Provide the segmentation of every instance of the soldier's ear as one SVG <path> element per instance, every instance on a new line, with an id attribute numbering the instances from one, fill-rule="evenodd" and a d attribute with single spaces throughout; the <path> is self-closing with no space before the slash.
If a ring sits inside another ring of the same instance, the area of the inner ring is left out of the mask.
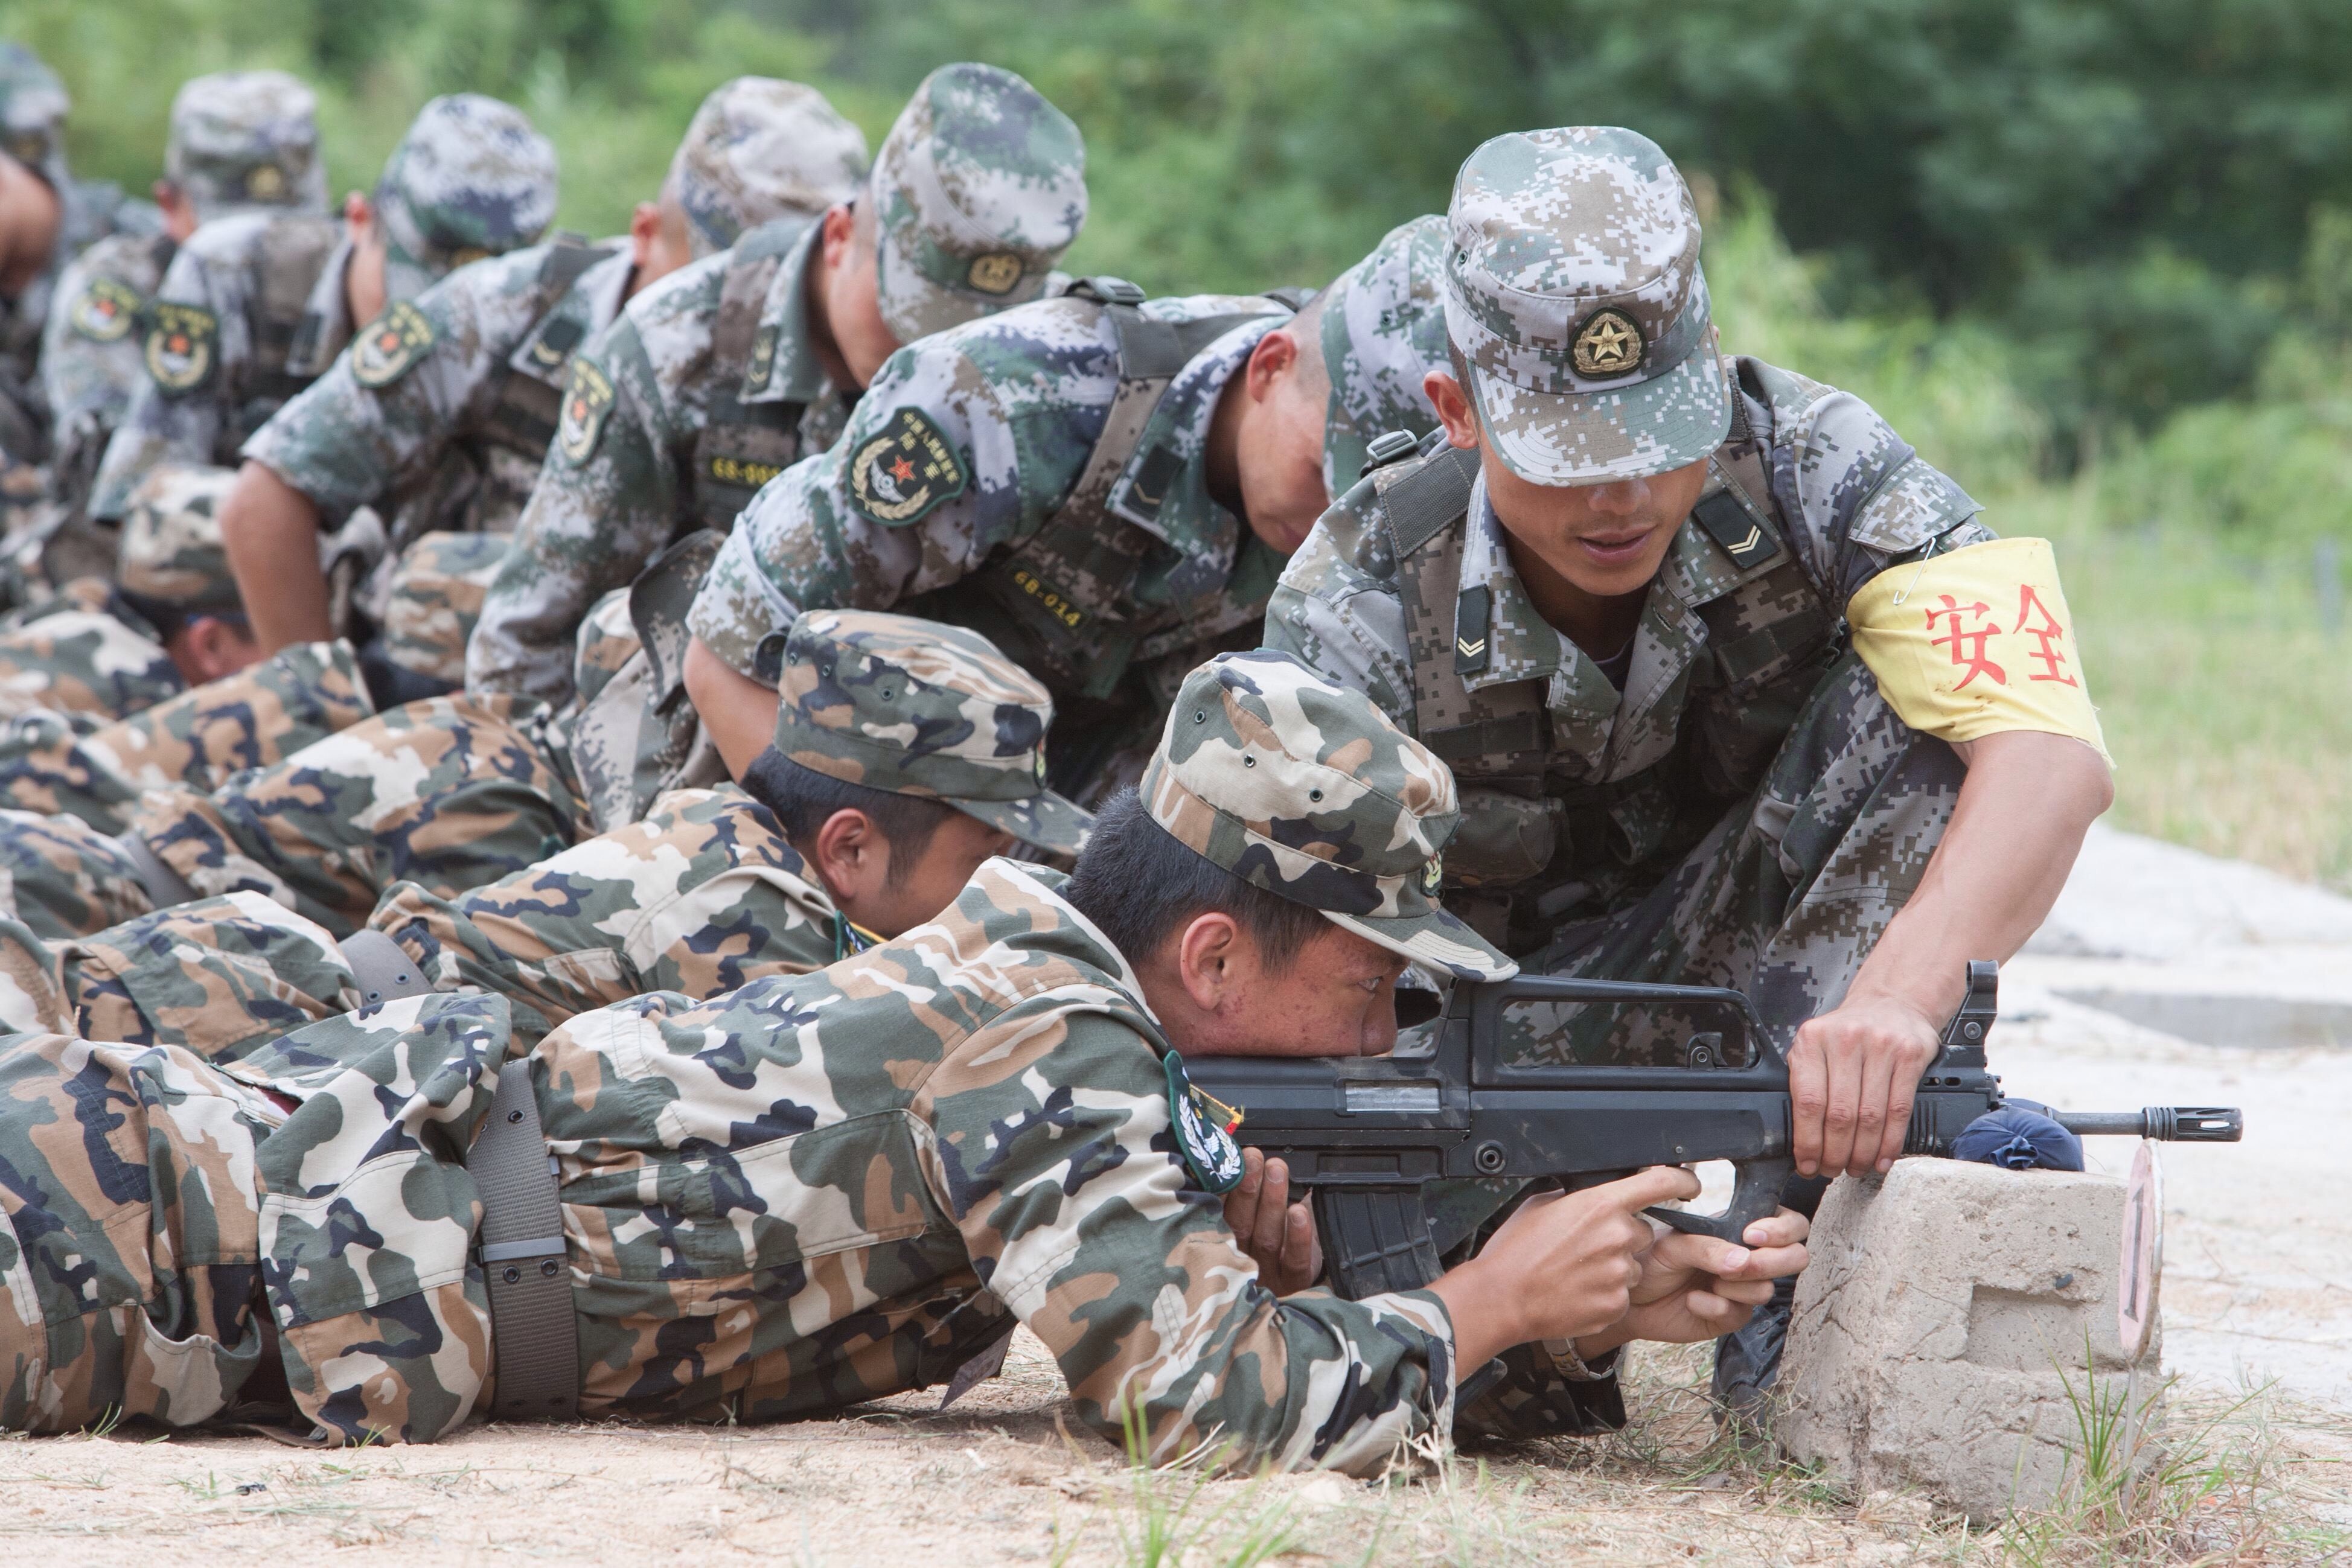
<path id="1" fill-rule="evenodd" d="M 1180 982 L 1194 1005 L 1205 1011 L 1213 1011 L 1234 994 L 1249 943 L 1237 919 L 1224 911 L 1210 910 L 1194 915 L 1175 934 L 1173 957 Z"/>
<path id="2" fill-rule="evenodd" d="M 887 880 L 890 849 L 887 840 L 872 819 L 856 808 L 844 808 L 832 813 L 817 831 L 803 858 L 815 870 L 838 907 L 849 914 L 855 904 L 882 889 Z"/>
<path id="3" fill-rule="evenodd" d="M 1475 413 L 1465 390 L 1451 372 L 1433 370 L 1425 374 L 1423 390 L 1441 422 L 1453 446 L 1465 450 L 1476 450 L 1479 444 Z"/>

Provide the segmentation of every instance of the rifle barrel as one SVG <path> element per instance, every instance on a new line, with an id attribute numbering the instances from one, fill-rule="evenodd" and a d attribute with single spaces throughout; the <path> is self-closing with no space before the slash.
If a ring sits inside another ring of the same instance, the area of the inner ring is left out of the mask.
<path id="1" fill-rule="evenodd" d="M 2162 1141 L 2194 1142 L 2239 1142 L 2242 1135 L 2242 1113 L 2236 1107 L 2150 1107 L 2136 1112 L 2058 1112 L 2054 1118 L 2069 1131 L 2080 1134 L 2136 1136 Z"/>

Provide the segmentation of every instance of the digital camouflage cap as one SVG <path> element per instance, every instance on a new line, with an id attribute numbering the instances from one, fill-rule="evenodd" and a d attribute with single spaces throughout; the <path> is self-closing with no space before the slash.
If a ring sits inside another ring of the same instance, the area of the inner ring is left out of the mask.
<path id="1" fill-rule="evenodd" d="M 1688 189 L 1664 151 L 1638 132 L 1610 127 L 1576 127 L 1497 136 L 1475 149 L 1458 173 L 1450 207 L 1445 317 L 1452 342 L 1467 364 L 1470 395 L 1492 444 L 1509 469 L 1536 484 L 1565 486 L 1665 472 L 1705 458 L 1728 434 L 1731 404 L 1700 263 L 1701 229 Z"/>
<path id="2" fill-rule="evenodd" d="M 392 299 L 410 298 L 460 265 L 534 244 L 552 221 L 558 198 L 555 151 L 517 109 L 477 93 L 434 98 L 421 110 L 385 165 L 374 196 L 378 223 L 387 246 L 386 285 Z"/>
<path id="3" fill-rule="evenodd" d="M 1360 477 L 1371 440 L 1394 430 L 1425 434 L 1437 423 L 1422 384 L 1429 371 L 1447 367 L 1444 287 L 1447 228 L 1443 215 L 1428 214 L 1397 226 L 1367 256 L 1336 278 L 1317 302 L 1321 350 L 1330 385 L 1325 445 L 1326 480 L 1330 495 L 1339 497 Z"/>
<path id="4" fill-rule="evenodd" d="M 63 145 L 64 124 L 70 109 L 70 99 L 58 76 L 33 51 L 12 40 L 0 40 L 0 148 L 43 177 L 58 193 L 66 191 L 68 179 Z"/>
<path id="5" fill-rule="evenodd" d="M 1368 695 L 1328 682 L 1286 653 L 1262 650 L 1219 655 L 1186 676 L 1139 789 L 1152 819 L 1192 850 L 1254 885 L 1321 911 L 1335 923 L 1427 967 L 1467 979 L 1506 979 L 1517 967 L 1439 904 L 1443 848 L 1459 820 L 1454 781 L 1444 762 L 1391 724 Z"/>
<path id="6" fill-rule="evenodd" d="M 925 78 L 892 128 L 875 163 L 870 188 L 877 225 L 878 307 L 892 332 L 904 343 L 1041 297 L 1049 275 L 1082 229 L 1087 207 L 1082 137 L 1075 124 L 1019 76 L 996 67 L 967 63 L 941 67 Z"/>
<path id="7" fill-rule="evenodd" d="M 1045 745 L 1055 709 L 1046 689 L 983 636 L 965 629 L 885 612 L 814 610 L 799 616 L 786 639 L 774 746 L 788 759 L 835 779 L 895 793 L 932 798 L 1040 847 L 1076 852 L 1093 824 L 1089 813 L 1045 788 Z"/>
<path id="8" fill-rule="evenodd" d="M 124 591 L 140 598 L 188 610 L 229 612 L 241 612 L 241 601 L 230 566 L 218 517 L 219 509 L 236 477 L 235 470 L 207 465 L 163 464 L 150 471 L 133 492 L 122 527 L 117 581 Z"/>
<path id="9" fill-rule="evenodd" d="M 724 84 L 704 99 L 673 159 L 664 190 L 677 201 L 687 220 L 692 255 L 698 258 L 731 247 L 742 231 L 783 215 L 817 215 L 834 204 L 854 200 L 870 172 L 866 138 L 814 88 L 777 78 L 745 76 Z"/>
<path id="10" fill-rule="evenodd" d="M 166 177 L 191 199 L 200 222 L 260 208 L 323 213 L 328 198 L 326 173 L 319 145 L 314 93 L 297 78 L 276 69 L 221 72 L 193 78 L 182 86 L 173 102 L 165 162 Z"/>

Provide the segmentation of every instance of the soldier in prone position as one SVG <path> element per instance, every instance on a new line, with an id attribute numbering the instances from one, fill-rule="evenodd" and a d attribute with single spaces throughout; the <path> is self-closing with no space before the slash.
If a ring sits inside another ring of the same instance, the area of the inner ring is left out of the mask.
<path id="1" fill-rule="evenodd" d="M 179 246 L 150 306 L 141 347 L 147 374 L 106 449 L 88 509 L 100 523 L 121 518 L 143 473 L 164 460 L 234 466 L 244 441 L 293 394 L 326 371 L 362 324 L 373 320 L 390 301 L 407 301 L 459 265 L 535 243 L 555 212 L 556 177 L 554 152 L 516 109 L 476 94 L 433 99 L 423 108 L 384 167 L 373 198 L 352 193 L 340 219 L 255 211 L 205 224 Z"/>
<path id="2" fill-rule="evenodd" d="M 360 596 L 361 607 L 378 626 L 405 551 L 431 531 L 508 535 L 521 513 L 557 427 L 563 386 L 575 352 L 612 323 L 625 303 L 678 268 L 732 246 L 746 231 L 782 219 L 803 225 L 851 193 L 867 171 L 864 138 L 813 88 L 746 76 L 708 95 L 677 152 L 656 201 L 640 204 L 626 237 L 593 244 L 572 235 L 462 267 L 413 299 L 395 301 L 320 378 L 287 403 L 243 447 L 245 464 L 224 518 L 229 547 L 265 649 L 330 637 L 330 584 L 316 561 L 321 527 L 338 528 L 362 507 L 372 507 L 387 524 L 384 561 Z M 382 650 L 382 662 L 433 684 L 412 695 L 463 685 L 464 637 L 443 655 L 428 658 L 395 637 Z M 478 601 L 505 552 L 503 540 L 442 540 L 438 550 L 468 552 Z"/>
<path id="3" fill-rule="evenodd" d="M 725 530 L 759 487 L 784 467 L 833 444 L 859 392 L 903 343 L 1034 298 L 1085 220 L 1082 141 L 1075 125 L 1017 75 L 992 67 L 959 63 L 927 77 L 894 125 L 867 183 L 828 207 L 820 222 L 783 221 L 748 232 L 727 252 L 690 266 L 632 303 L 617 323 L 576 355 L 555 439 L 475 632 L 467 661 L 468 686 L 561 701 L 570 696 L 574 633 L 603 595 L 628 586 L 667 545 L 698 530 Z"/>
<path id="4" fill-rule="evenodd" d="M 103 575 L 112 559 L 111 539 L 89 528 L 84 511 L 105 448 L 147 378 L 144 329 L 151 305 L 177 251 L 202 225 L 247 214 L 323 217 L 327 204 L 326 174 L 315 121 L 316 98 L 305 84 L 282 71 L 227 71 L 192 78 L 182 86 L 172 103 L 163 178 L 153 187 L 163 222 L 158 234 L 121 233 L 94 243 L 68 266 L 58 283 L 44 329 L 40 372 L 53 423 L 49 495 L 56 507 L 40 563 L 46 581 L 57 585 L 89 571 Z"/>
<path id="5" fill-rule="evenodd" d="M 823 1414 L 945 1379 L 1025 1323 L 1057 1357 L 1085 1421 L 1115 1441 L 1131 1418 L 1154 1463 L 1202 1452 L 1224 1469 L 1320 1466 L 1371 1474 L 1449 1428 L 1456 1383 L 1509 1344 L 1545 1340 L 1582 1368 L 1595 1404 L 1614 1400 L 1606 1362 L 1624 1342 L 1712 1336 L 1804 1263 L 1801 1217 L 1759 1221 L 1750 1249 L 1653 1229 L 1639 1208 L 1698 1188 L 1671 1168 L 1524 1206 L 1478 1256 L 1422 1290 L 1349 1301 L 1307 1287 L 1320 1270 L 1311 1226 L 1280 1167 L 1245 1158 L 1184 1074 L 1186 1054 L 1377 1052 L 1394 1043 L 1393 983 L 1409 960 L 1465 976 L 1505 976 L 1511 966 L 1424 893 L 1456 813 L 1446 769 L 1371 706 L 1275 654 L 1226 655 L 1183 682 L 1141 793 L 1120 798 L 1069 876 L 992 859 L 938 921 L 804 977 L 768 978 L 705 1003 L 661 992 L 576 1018 L 525 1051 L 500 996 L 430 995 L 321 1022 L 219 1068 L 183 1051 L 21 1036 L 0 1059 L 1 1427 L 73 1431 L 108 1411 L 194 1426 L 228 1408 L 289 1418 L 334 1440 L 434 1440 L 481 1411 L 751 1421 Z M 510 1236 L 522 1205 L 561 1238 L 476 1250 L 477 1236 Z M 92 1180 L 90 1118 L 107 1118 L 111 1179 Z"/>
<path id="6" fill-rule="evenodd" d="M 803 974 L 929 920 L 950 902 L 982 862 L 1020 841 L 1069 854 L 1083 847 L 1087 815 L 1045 789 L 1040 774 L 1053 709 L 1042 688 L 974 633 L 902 617 L 847 612 L 807 616 L 796 626 L 776 745 L 751 768 L 745 788 L 676 792 L 646 821 L 585 842 L 492 886 L 437 895 L 411 882 L 394 885 L 360 936 L 342 945 L 322 926 L 249 890 L 175 905 L 82 937 L 42 945 L 30 929 L 0 921 L 0 951 L 18 986 L 0 998 L 0 1025 L 119 1042 L 174 1045 L 220 1061 L 317 1019 L 411 990 L 481 988 L 508 998 L 516 1040 L 527 1046 L 575 1014 L 658 988 L 705 998 L 771 974 Z"/>
<path id="7" fill-rule="evenodd" d="M 1445 856 L 1446 903 L 1535 972 L 1744 988 L 1790 1055 L 1799 1166 L 1806 1175 L 1882 1171 L 1902 1148 L 1912 1091 L 1957 1003 L 1969 958 L 2008 956 L 2045 915 L 2088 827 L 2110 800 L 2108 770 L 2047 543 L 1995 539 L 1969 497 L 1852 396 L 1751 359 L 1723 357 L 1710 319 L 1696 214 L 1679 173 L 1654 143 L 1622 129 L 1575 128 L 1498 138 L 1472 153 L 1455 184 L 1445 286 L 1451 365 L 1427 383 L 1445 432 L 1342 497 L 1286 572 L 1265 621 L 1266 643 L 1371 695 L 1453 768 L 1463 788 L 1465 826 Z M 1657 1041 L 1595 1010 L 1520 1036 L 1529 1061 L 1648 1059 Z M 1718 1391 L 1744 1405 L 1772 1379 L 1779 1329 L 1765 1318 L 1719 1361 Z M 1522 1407 L 1527 1429 L 1546 1430 L 1539 1399 Z"/>

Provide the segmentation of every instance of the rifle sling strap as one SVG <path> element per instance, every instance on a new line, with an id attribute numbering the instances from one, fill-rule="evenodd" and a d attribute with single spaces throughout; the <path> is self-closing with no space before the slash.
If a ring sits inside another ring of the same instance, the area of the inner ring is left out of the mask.
<path id="1" fill-rule="evenodd" d="M 487 1279 L 497 1378 L 490 1415 L 502 1418 L 562 1418 L 576 1413 L 579 1387 L 577 1333 L 568 1256 L 552 1158 L 547 1152 L 527 1061 L 509 1061 L 500 1071 L 490 1111 L 465 1161 L 484 1208 L 478 1251 Z"/>

